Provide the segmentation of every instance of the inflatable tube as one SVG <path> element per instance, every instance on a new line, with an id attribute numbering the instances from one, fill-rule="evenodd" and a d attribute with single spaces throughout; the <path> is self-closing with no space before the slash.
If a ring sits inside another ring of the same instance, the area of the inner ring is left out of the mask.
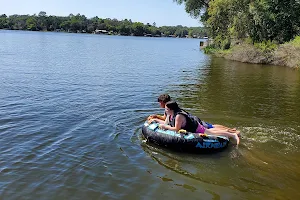
<path id="1" fill-rule="evenodd" d="M 167 130 L 163 130 L 159 128 L 159 124 L 154 122 L 149 125 L 146 120 L 142 128 L 142 133 L 147 141 L 157 144 L 157 145 L 166 147 L 175 150 L 194 153 L 208 153 L 223 150 L 228 146 L 229 140 L 226 136 L 218 136 L 210 135 L 195 133 L 185 132 L 187 133 L 180 133 L 173 131 Z"/>

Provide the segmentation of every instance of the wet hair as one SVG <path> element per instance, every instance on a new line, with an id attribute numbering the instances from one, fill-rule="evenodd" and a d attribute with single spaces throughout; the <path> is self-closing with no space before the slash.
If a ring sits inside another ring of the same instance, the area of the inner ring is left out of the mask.
<path id="1" fill-rule="evenodd" d="M 167 94 L 163 94 L 158 97 L 158 102 L 161 102 L 166 103 L 170 101 L 171 101 L 171 97 Z"/>
<path id="2" fill-rule="evenodd" d="M 165 106 L 171 110 L 174 110 L 172 111 L 177 112 L 181 110 L 177 103 L 174 101 L 171 101 L 167 102 Z"/>

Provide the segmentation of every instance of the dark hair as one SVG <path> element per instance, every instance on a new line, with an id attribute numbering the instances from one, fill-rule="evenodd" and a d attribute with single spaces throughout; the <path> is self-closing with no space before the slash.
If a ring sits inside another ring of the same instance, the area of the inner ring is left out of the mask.
<path id="1" fill-rule="evenodd" d="M 170 101 L 168 102 L 167 102 L 165 106 L 169 108 L 169 109 L 174 111 L 175 112 L 180 111 L 181 110 L 177 103 L 174 101 Z"/>
<path id="2" fill-rule="evenodd" d="M 167 94 L 163 94 L 158 97 L 158 102 L 161 102 L 166 103 L 170 101 L 171 101 L 171 97 Z"/>

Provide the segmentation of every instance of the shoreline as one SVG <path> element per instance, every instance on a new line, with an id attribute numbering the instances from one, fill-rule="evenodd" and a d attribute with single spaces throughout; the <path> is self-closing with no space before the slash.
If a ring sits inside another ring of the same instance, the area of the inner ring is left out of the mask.
<path id="1" fill-rule="evenodd" d="M 135 22 L 130 19 L 125 19 L 121 20 L 108 18 L 101 18 L 97 17 L 88 18 L 84 15 L 79 14 L 75 15 L 71 14 L 68 16 L 47 16 L 46 12 L 42 11 L 37 15 L 17 15 L 17 14 L 8 16 L 4 14 L 0 15 L 0 29 L 11 30 L 38 31 L 47 32 L 45 31 L 56 32 L 79 33 L 90 33 L 109 35 L 137 36 L 154 37 L 190 38 L 203 38 L 208 36 L 207 28 L 198 26 L 196 27 L 190 27 L 181 25 L 171 26 L 166 25 L 160 26 L 156 26 L 156 22 L 150 23 Z"/>
<path id="2" fill-rule="evenodd" d="M 5 31 L 17 31 L 30 32 L 34 32 L 51 33 L 58 33 L 75 34 L 79 34 L 96 35 L 100 35 L 113 36 L 117 36 L 134 37 L 139 37 L 156 38 L 167 38 L 184 39 L 194 39 L 205 40 L 205 38 L 201 38 L 185 37 L 178 37 L 160 36 L 155 36 L 137 35 L 133 35 L 115 34 L 99 34 L 95 33 L 81 32 L 76 32 L 58 31 L 51 31 L 45 30 L 47 31 L 41 30 L 37 31 L 29 30 L 9 29 L 0 29 L 0 31 L 4 30 Z"/>
<path id="3" fill-rule="evenodd" d="M 245 63 L 258 64 L 272 65 L 288 67 L 294 69 L 300 69 L 300 35 L 293 40 L 289 42 L 282 44 L 277 45 L 270 42 L 266 42 L 257 44 L 253 44 L 243 41 L 231 46 L 229 49 L 225 50 L 220 49 L 213 46 L 213 44 L 207 46 L 203 49 L 205 53 L 230 60 L 237 61 Z"/>

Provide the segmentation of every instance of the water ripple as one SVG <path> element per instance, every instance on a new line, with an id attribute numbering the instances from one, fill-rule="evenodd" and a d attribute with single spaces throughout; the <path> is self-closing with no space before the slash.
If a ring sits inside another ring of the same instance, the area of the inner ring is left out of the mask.
<path id="1" fill-rule="evenodd" d="M 1 85 L 0 90 L 0 199 L 126 199 L 161 198 L 165 196 L 175 199 L 184 199 L 188 191 L 190 198 L 217 199 L 221 198 L 236 199 L 295 199 L 299 193 L 297 189 L 300 175 L 298 171 L 300 165 L 299 154 L 299 91 L 298 74 L 284 69 L 249 65 L 208 57 L 198 50 L 199 41 L 186 39 L 121 37 L 80 34 L 45 33 L 14 31 L 0 32 L 0 51 L 3 55 L 0 70 Z M 141 126 L 149 114 L 164 112 L 157 104 L 157 96 L 162 93 L 169 93 L 180 105 L 208 122 L 237 127 L 242 131 L 242 141 L 239 148 L 230 147 L 221 153 L 210 155 L 194 155 L 173 152 L 166 149 L 145 143 L 141 131 Z"/>

